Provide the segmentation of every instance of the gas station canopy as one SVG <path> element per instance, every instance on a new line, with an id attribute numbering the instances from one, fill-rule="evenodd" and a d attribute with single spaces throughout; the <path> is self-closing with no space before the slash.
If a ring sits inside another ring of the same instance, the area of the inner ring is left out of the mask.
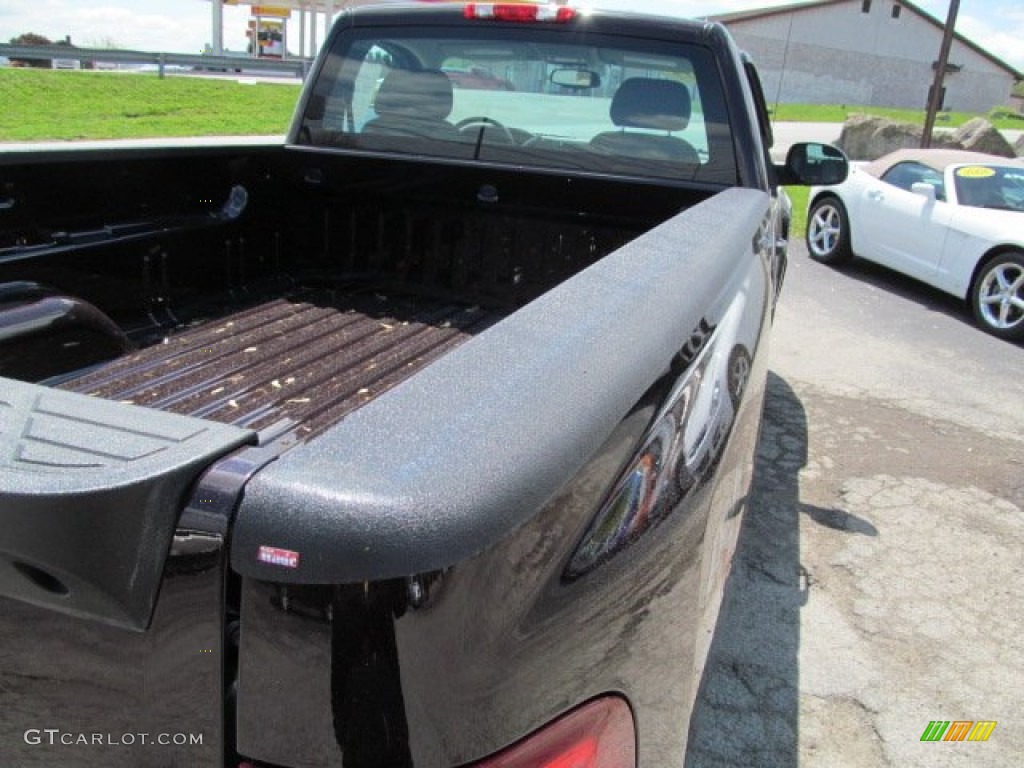
<path id="1" fill-rule="evenodd" d="M 315 55 L 318 47 L 318 32 L 321 28 L 325 37 L 336 14 L 344 9 L 361 5 L 376 4 L 387 4 L 389 0 L 271 0 L 265 3 L 252 2 L 248 0 L 212 0 L 212 54 L 223 55 L 223 6 L 250 6 L 252 18 L 278 21 L 284 33 L 283 55 L 287 57 L 287 21 L 299 19 L 299 57 Z M 307 23 L 309 31 L 309 52 L 306 43 Z"/>

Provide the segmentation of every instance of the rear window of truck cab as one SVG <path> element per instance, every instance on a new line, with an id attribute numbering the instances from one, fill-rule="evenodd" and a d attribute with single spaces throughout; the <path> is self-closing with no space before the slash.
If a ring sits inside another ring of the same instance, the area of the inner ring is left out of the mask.
<path id="1" fill-rule="evenodd" d="M 616 175 L 727 184 L 735 184 L 737 173 L 720 76 L 711 51 L 699 46 L 577 32 L 570 35 L 534 27 L 528 29 L 405 27 L 346 28 L 335 40 L 309 96 L 295 141 L 304 145 Z"/>

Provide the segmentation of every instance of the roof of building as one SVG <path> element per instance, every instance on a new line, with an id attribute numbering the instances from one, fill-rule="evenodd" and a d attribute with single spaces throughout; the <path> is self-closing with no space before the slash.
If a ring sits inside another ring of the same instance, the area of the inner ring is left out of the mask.
<path id="1" fill-rule="evenodd" d="M 720 22 L 727 26 L 731 23 L 747 21 L 800 12 L 821 8 L 827 6 L 862 2 L 862 0 L 810 0 L 786 5 L 708 16 L 710 20 Z M 1006 62 L 959 33 L 954 31 L 954 38 L 959 42 L 1008 72 L 1018 81 L 1024 80 L 1024 74 Z M 945 24 L 908 0 L 898 0 L 897 4 L 904 7 L 938 29 L 941 33 L 945 28 Z"/>

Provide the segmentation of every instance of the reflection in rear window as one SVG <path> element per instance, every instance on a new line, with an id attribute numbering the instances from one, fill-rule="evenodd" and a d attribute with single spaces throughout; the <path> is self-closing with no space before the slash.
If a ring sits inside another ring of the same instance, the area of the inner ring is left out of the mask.
<path id="1" fill-rule="evenodd" d="M 720 81 L 711 53 L 701 47 L 640 41 L 635 49 L 596 35 L 559 36 L 532 29 L 528 42 L 500 30 L 446 32 L 433 29 L 348 29 L 331 52 L 307 106 L 298 139 L 300 143 L 348 149 L 380 151 L 509 164 L 734 184 L 737 174 Z"/>

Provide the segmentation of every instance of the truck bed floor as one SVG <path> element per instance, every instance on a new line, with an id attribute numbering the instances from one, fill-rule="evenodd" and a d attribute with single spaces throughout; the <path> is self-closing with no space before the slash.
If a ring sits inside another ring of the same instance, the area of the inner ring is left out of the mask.
<path id="1" fill-rule="evenodd" d="M 410 376 L 458 344 L 500 319 L 500 313 L 428 299 L 325 292 L 289 299 L 275 299 L 169 336 L 162 343 L 136 351 L 61 384 L 60 388 L 261 430 L 269 427 L 307 439 Z"/>

